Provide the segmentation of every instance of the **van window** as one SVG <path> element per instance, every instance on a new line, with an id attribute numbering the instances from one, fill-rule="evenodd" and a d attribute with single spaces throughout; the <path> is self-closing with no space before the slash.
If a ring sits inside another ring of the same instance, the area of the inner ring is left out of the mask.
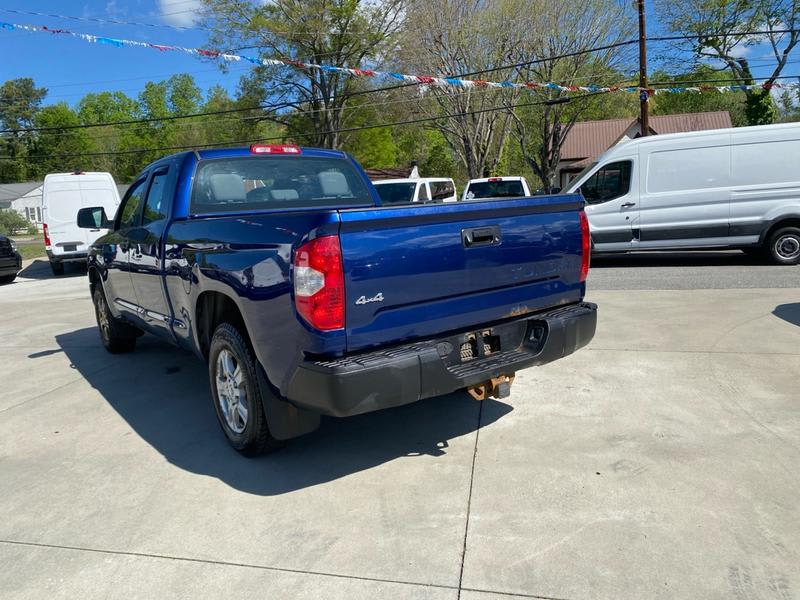
<path id="1" fill-rule="evenodd" d="M 618 198 L 627 194 L 630 188 L 632 161 L 627 160 L 606 164 L 597 171 L 581 185 L 580 190 L 588 204 L 598 204 Z"/>
<path id="2" fill-rule="evenodd" d="M 798 166 L 800 162 L 800 140 L 788 140 L 763 143 L 743 144 L 734 146 L 732 150 L 732 164 L 731 173 L 734 186 L 790 183 L 800 181 L 800 170 Z"/>
<path id="3" fill-rule="evenodd" d="M 124 229 L 132 227 L 138 224 L 139 209 L 141 206 L 145 189 L 145 179 L 133 184 L 126 195 L 120 208 L 120 219 L 117 229 Z"/>
<path id="4" fill-rule="evenodd" d="M 452 198 L 455 194 L 454 184 L 449 181 L 436 181 L 430 183 L 432 198 L 435 201 L 443 201 L 446 199 Z"/>
<path id="5" fill-rule="evenodd" d="M 647 192 L 654 193 L 706 189 L 724 187 L 730 185 L 730 147 L 725 146 L 690 148 L 653 152 L 649 158 L 647 181 Z"/>
<path id="6" fill-rule="evenodd" d="M 169 180 L 169 173 L 165 170 L 155 172 L 153 176 L 144 209 L 142 223 L 144 225 L 166 218 L 165 209 L 166 202 L 164 196 Z"/>

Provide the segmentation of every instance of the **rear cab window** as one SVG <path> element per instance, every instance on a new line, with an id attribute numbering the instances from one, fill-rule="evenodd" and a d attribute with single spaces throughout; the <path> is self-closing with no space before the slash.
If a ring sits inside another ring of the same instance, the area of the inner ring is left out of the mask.
<path id="1" fill-rule="evenodd" d="M 298 209 L 322 207 L 338 208 L 345 206 L 374 206 L 374 201 L 363 179 L 345 158 L 298 156 L 259 156 L 202 159 L 197 166 L 190 201 L 190 213 L 200 214 L 280 209 Z"/>
<path id="2" fill-rule="evenodd" d="M 505 181 L 501 179 L 496 181 L 476 182 L 470 183 L 466 195 L 466 199 L 481 199 L 496 198 L 519 197 L 525 196 L 524 190 L 521 181 L 517 180 Z"/>

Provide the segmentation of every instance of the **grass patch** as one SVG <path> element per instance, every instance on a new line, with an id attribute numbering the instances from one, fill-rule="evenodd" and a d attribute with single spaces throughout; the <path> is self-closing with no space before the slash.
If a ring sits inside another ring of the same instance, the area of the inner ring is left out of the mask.
<path id="1" fill-rule="evenodd" d="M 37 258 L 45 257 L 46 255 L 44 244 L 35 244 L 18 245 L 18 251 L 21 255 L 23 260 Z"/>

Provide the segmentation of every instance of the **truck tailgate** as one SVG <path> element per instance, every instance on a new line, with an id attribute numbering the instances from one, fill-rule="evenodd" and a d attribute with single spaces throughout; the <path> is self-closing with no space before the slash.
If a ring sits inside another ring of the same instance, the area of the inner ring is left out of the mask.
<path id="1" fill-rule="evenodd" d="M 580 281 L 581 253 L 581 235 L 579 211 L 583 209 L 583 199 L 576 195 L 554 196 L 413 206 L 341 210 L 340 238 L 345 276 L 347 349 L 351 351 L 458 330 L 580 300 L 583 296 L 584 284 Z"/>

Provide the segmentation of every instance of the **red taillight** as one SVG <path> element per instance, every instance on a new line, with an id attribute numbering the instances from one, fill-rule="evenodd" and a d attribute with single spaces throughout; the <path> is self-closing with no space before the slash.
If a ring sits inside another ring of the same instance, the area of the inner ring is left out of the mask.
<path id="1" fill-rule="evenodd" d="M 345 298 L 344 279 L 340 244 L 337 236 L 323 236 L 310 241 L 296 250 L 294 261 L 294 283 L 295 303 L 297 311 L 313 328 L 325 331 L 344 328 L 345 322 Z"/>
<path id="2" fill-rule="evenodd" d="M 502 178 L 498 177 L 494 177 L 492 178 L 488 178 L 488 182 L 501 182 L 502 180 Z"/>
<path id="3" fill-rule="evenodd" d="M 298 155 L 302 153 L 301 148 L 295 145 L 275 144 L 254 144 L 249 147 L 252 154 L 291 154 Z"/>
<path id="4" fill-rule="evenodd" d="M 51 242 L 48 233 L 48 228 L 47 224 L 43 224 L 43 232 L 44 242 L 46 249 L 50 249 L 51 247 Z"/>
<path id="5" fill-rule="evenodd" d="M 579 214 L 582 240 L 581 246 L 582 257 L 579 280 L 582 282 L 586 280 L 589 272 L 590 264 L 591 243 L 590 230 L 587 216 L 583 210 Z"/>

